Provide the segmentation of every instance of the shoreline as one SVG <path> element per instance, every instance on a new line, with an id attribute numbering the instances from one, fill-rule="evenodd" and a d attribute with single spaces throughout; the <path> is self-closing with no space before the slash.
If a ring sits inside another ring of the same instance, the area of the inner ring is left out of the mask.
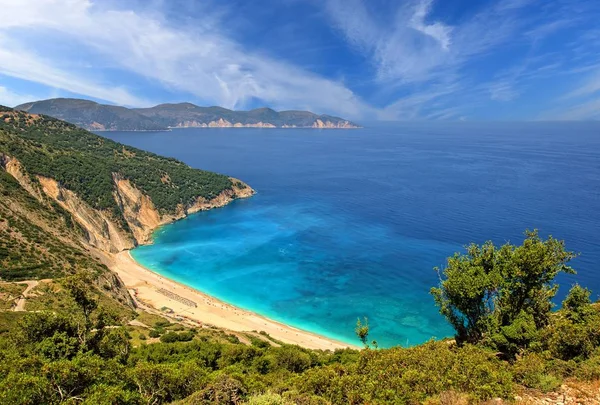
<path id="1" fill-rule="evenodd" d="M 233 126 L 229 127 L 227 126 L 217 127 L 219 126 L 213 127 L 190 126 L 186 127 L 168 127 L 164 129 L 146 130 L 127 130 L 95 129 L 86 129 L 86 130 L 94 133 L 99 132 L 101 133 L 106 132 L 108 133 L 113 132 L 171 132 L 172 130 L 187 129 L 236 129 L 240 128 L 245 129 L 251 128 L 256 129 L 310 129 L 321 130 L 326 129 L 339 130 L 343 130 L 364 129 L 364 127 L 350 127 L 346 128 L 342 127 L 325 127 L 321 128 L 317 127 L 256 127 L 249 126 L 245 127 L 244 126 L 238 127 Z"/>
<path id="2" fill-rule="evenodd" d="M 174 311 L 171 315 L 194 321 L 203 325 L 211 325 L 236 332 L 264 331 L 272 337 L 285 343 L 294 344 L 310 349 L 333 350 L 340 348 L 358 348 L 360 347 L 332 339 L 317 334 L 296 328 L 268 318 L 253 312 L 236 307 L 186 285 L 167 278 L 146 268 L 134 260 L 129 251 L 124 251 L 110 255 L 110 269 L 117 273 L 136 302 L 153 308 L 160 312 L 161 308 L 166 307 Z"/>

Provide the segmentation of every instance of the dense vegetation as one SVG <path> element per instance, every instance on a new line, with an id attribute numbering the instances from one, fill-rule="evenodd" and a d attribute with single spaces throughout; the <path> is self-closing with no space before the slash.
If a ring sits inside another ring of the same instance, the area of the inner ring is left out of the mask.
<path id="1" fill-rule="evenodd" d="M 99 104 L 88 100 L 59 98 L 28 103 L 16 107 L 16 109 L 38 114 L 44 114 L 70 122 L 86 129 L 127 130 L 154 130 L 185 125 L 186 122 L 208 123 L 222 119 L 228 121 L 233 124 L 237 123 L 246 124 L 269 123 L 279 127 L 286 126 L 311 127 L 318 118 L 324 122 L 329 121 L 335 124 L 347 122 L 342 118 L 326 115 L 319 115 L 306 111 L 285 111 L 277 112 L 268 108 L 260 108 L 248 111 L 234 111 L 220 107 L 200 107 L 190 103 L 164 104 L 149 108 L 129 109 L 122 107 Z"/>
<path id="2" fill-rule="evenodd" d="M 4 108 L 0 110 L 0 152 L 19 159 L 30 174 L 53 178 L 66 188 L 75 192 L 85 201 L 95 208 L 112 211 L 118 219 L 121 213 L 113 195 L 114 189 L 113 174 L 129 180 L 151 198 L 157 208 L 164 212 L 174 212 L 179 204 L 186 206 L 199 197 L 211 199 L 223 191 L 232 187 L 232 183 L 227 176 L 205 171 L 193 169 L 181 162 L 123 145 L 88 132 L 68 123 L 44 116 L 37 117 Z"/>
<path id="3" fill-rule="evenodd" d="M 70 215 L 57 204 L 48 200 L 44 204 L 25 191 L 14 178 L 4 171 L 0 170 L 0 238 L 0 278 L 7 280 L 15 280 L 49 278 L 71 274 L 83 269 L 101 271 L 105 268 L 89 257 L 86 251 L 76 242 L 81 231 Z"/>
<path id="4" fill-rule="evenodd" d="M 563 381 L 600 381 L 600 304 L 592 302 L 590 290 L 574 284 L 558 312 L 552 309 L 557 287 L 553 279 L 561 272 L 575 273 L 568 264 L 573 255 L 562 242 L 550 237 L 544 241 L 536 232 L 527 232 L 522 245 L 470 245 L 465 253 L 454 254 L 440 273 L 440 285 L 432 289 L 433 298 L 456 331 L 455 340 L 431 341 L 413 348 L 370 348 L 368 320 L 358 321 L 356 331 L 365 350 L 316 351 L 285 344 L 261 332 L 232 333 L 212 328 L 172 322 L 158 315 L 134 310 L 121 283 L 80 241 L 81 230 L 69 214 L 48 197 L 33 198 L 11 175 L 0 169 L 0 385 L 0 404 L 243 404 L 461 404 L 499 397 L 509 399 L 525 388 L 546 392 L 558 389 Z M 112 172 L 128 178 L 167 208 L 188 198 L 183 186 L 222 177 L 193 170 L 179 162 L 125 147 L 56 120 L 3 110 L 0 114 L 0 152 L 18 157 L 32 174 L 51 175 L 99 208 L 114 209 L 105 193 L 112 194 Z M 25 292 L 25 285 L 9 281 L 30 279 L 53 278 L 39 283 L 27 297 L 24 312 L 12 312 L 17 297 Z"/>
<path id="5" fill-rule="evenodd" d="M 143 315 L 148 328 L 120 326 L 129 316 L 127 312 L 101 303 L 100 290 L 90 289 L 84 275 L 63 278 L 58 285 L 59 306 L 49 306 L 53 310 L 27 314 L 11 321 L 11 326 L 0 338 L 0 403 L 23 404 L 81 403 L 86 404 L 279 404 L 309 404 L 462 403 L 466 400 L 479 401 L 498 397 L 510 399 L 521 386 L 546 392 L 556 389 L 564 379 L 600 380 L 600 308 L 591 302 L 589 291 L 576 285 L 571 290 L 559 311 L 548 314 L 544 325 L 511 325 L 512 335 L 502 328 L 505 338 L 517 346 L 497 346 L 496 329 L 485 329 L 475 338 L 457 341 L 433 341 L 411 348 L 317 351 L 283 344 L 265 334 L 230 334 L 208 328 L 192 328 Z M 535 234 L 529 234 L 523 245 L 497 248 L 485 243 L 483 250 L 507 253 L 524 281 L 536 269 L 557 270 L 556 265 L 571 255 L 554 238 L 543 241 Z M 467 254 L 450 257 L 439 291 L 444 295 L 452 284 L 457 260 L 465 268 L 483 265 L 480 258 L 481 247 L 472 246 Z M 551 293 L 540 296 L 539 292 L 553 290 L 548 279 L 531 295 L 548 306 Z M 493 300 L 511 302 L 524 290 L 512 289 L 494 293 L 507 295 Z M 452 291 L 472 296 L 467 283 Z M 469 277 L 473 281 L 483 274 L 473 271 Z M 459 326 L 458 337 L 464 335 Z"/>

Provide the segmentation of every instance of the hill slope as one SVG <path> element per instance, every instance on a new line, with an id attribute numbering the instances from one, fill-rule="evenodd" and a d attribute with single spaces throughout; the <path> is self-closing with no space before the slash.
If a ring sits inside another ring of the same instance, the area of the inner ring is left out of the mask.
<path id="1" fill-rule="evenodd" d="M 164 127 L 150 119 L 132 110 L 120 106 L 102 105 L 89 100 L 73 99 L 52 99 L 42 101 L 26 103 L 15 108 L 27 112 L 34 114 L 44 114 L 69 122 L 86 129 L 91 130 L 121 130 L 125 131 L 138 130 L 162 130 Z"/>
<path id="2" fill-rule="evenodd" d="M 151 233 L 158 226 L 182 217 L 191 212 L 224 205 L 236 198 L 251 196 L 254 190 L 238 180 L 219 174 L 193 169 L 181 162 L 129 147 L 98 136 L 67 123 L 53 118 L 5 109 L 0 109 L 0 162 L 2 167 L 16 178 L 32 195 L 49 197 L 61 207 L 72 215 L 85 232 L 88 241 L 91 245 L 108 252 L 117 252 L 148 241 Z"/>
<path id="3" fill-rule="evenodd" d="M 61 98 L 25 103 L 14 108 L 34 114 L 43 114 L 67 121 L 89 130 L 117 130 L 121 131 L 144 130 L 163 130 L 176 127 L 217 127 L 308 128 L 358 128 L 356 124 L 342 118 L 326 115 L 319 115 L 306 111 L 287 111 L 277 112 L 268 108 L 261 108 L 248 111 L 234 111 L 220 107 L 201 107 L 190 103 L 164 104 L 149 108 L 129 109 L 124 107 L 99 104 L 88 100 Z"/>
<path id="4" fill-rule="evenodd" d="M 458 345 L 453 341 L 432 341 L 410 348 L 316 351 L 285 344 L 262 332 L 228 332 L 206 325 L 193 325 L 170 317 L 173 323 L 154 313 L 133 310 L 134 305 L 119 278 L 99 261 L 101 250 L 117 246 L 117 235 L 135 242 L 142 225 L 184 214 L 188 209 L 226 203 L 237 195 L 251 195 L 251 189 L 234 179 L 189 168 L 182 163 L 121 145 L 51 118 L 0 108 L 0 279 L 0 404 L 216 404 L 417 404 L 600 403 L 600 306 L 589 302 L 589 292 L 574 287 L 560 310 L 549 317 L 547 326 L 534 329 L 519 327 L 504 330 L 506 337 L 518 343 L 532 339 L 511 361 L 502 360 L 487 338 L 477 344 Z M 24 285 L 2 280 L 27 280 L 33 288 L 21 309 L 14 306 L 15 296 L 27 294 Z M 105 246 L 89 235 L 100 231 L 113 232 L 112 246 Z M 539 256 L 525 255 L 516 257 L 528 264 Z M 36 285 L 38 278 L 53 278 Z M 483 274 L 476 265 L 473 273 Z M 368 328 L 362 336 L 367 343 Z M 90 226 L 100 221 L 98 230 Z M 189 195 L 183 188 L 193 189 Z"/>

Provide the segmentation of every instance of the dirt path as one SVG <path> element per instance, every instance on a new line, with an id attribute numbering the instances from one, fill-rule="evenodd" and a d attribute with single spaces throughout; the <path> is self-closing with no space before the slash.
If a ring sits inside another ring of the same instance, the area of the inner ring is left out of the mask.
<path id="1" fill-rule="evenodd" d="M 128 322 L 128 325 L 132 326 L 136 326 L 145 328 L 150 329 L 150 327 L 143 323 L 137 320 L 132 320 Z"/>
<path id="2" fill-rule="evenodd" d="M 18 311 L 25 311 L 25 307 L 26 299 L 28 296 L 29 292 L 39 284 L 39 281 L 35 280 L 30 280 L 28 281 L 19 281 L 19 284 L 27 284 L 26 288 L 17 300 L 15 307 L 14 306 L 13 311 L 17 312 Z"/>

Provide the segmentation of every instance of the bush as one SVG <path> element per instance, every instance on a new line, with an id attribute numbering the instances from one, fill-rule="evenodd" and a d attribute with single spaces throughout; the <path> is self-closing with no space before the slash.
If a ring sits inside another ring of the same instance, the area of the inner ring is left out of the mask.
<path id="1" fill-rule="evenodd" d="M 266 393 L 250 397 L 246 403 L 248 405 L 292 405 L 293 403 L 285 400 L 281 395 L 273 393 Z"/>
<path id="2" fill-rule="evenodd" d="M 160 341 L 163 343 L 171 343 L 179 341 L 179 336 L 177 333 L 173 332 L 168 332 L 160 337 Z"/>
<path id="3" fill-rule="evenodd" d="M 574 374 L 576 378 L 588 381 L 600 380 L 600 349 L 596 355 L 580 363 L 576 369 Z"/>
<path id="4" fill-rule="evenodd" d="M 538 389 L 544 392 L 552 391 L 561 385 L 561 379 L 557 376 L 552 374 L 547 367 L 547 360 L 540 355 L 535 353 L 530 353 L 523 356 L 515 362 L 513 369 L 514 377 L 516 382 L 530 388 Z"/>

